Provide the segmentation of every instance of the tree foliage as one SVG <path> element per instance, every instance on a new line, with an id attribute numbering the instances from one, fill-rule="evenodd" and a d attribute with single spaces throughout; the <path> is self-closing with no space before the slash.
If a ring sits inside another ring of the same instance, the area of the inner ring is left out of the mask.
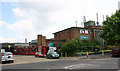
<path id="1" fill-rule="evenodd" d="M 106 19 L 103 23 L 103 32 L 100 33 L 100 35 L 105 41 L 106 39 L 106 44 L 110 45 L 114 45 L 116 41 L 119 45 L 120 43 L 120 9 L 118 12 L 117 10 L 115 14 L 111 14 L 113 15 L 109 17 L 110 16 L 106 16 Z"/>
<path id="2" fill-rule="evenodd" d="M 93 49 L 99 48 L 97 46 L 100 46 L 100 43 L 99 40 L 96 39 L 93 39 L 91 42 L 90 40 L 85 40 L 81 42 L 79 38 L 72 39 L 71 41 L 64 44 L 61 46 L 61 52 L 64 53 L 64 54 L 67 53 L 68 54 L 68 56 L 71 56 L 74 55 L 76 52 L 78 52 L 78 51 L 83 51 L 83 50 L 92 50 Z M 96 46 L 96 45 L 98 45 Z"/>

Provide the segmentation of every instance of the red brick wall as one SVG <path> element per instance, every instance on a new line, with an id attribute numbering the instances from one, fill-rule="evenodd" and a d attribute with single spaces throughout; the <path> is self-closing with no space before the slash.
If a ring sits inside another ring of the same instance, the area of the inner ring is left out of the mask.
<path id="1" fill-rule="evenodd" d="M 42 46 L 44 46 L 45 43 L 46 45 L 46 37 L 41 35 L 37 35 L 37 42 L 38 48 L 40 48 L 41 50 Z"/>
<path id="2" fill-rule="evenodd" d="M 80 29 L 78 28 L 72 28 L 68 30 L 67 30 L 57 33 L 54 35 L 55 40 L 59 40 L 59 33 L 60 33 L 60 40 L 66 40 L 66 42 L 67 42 L 73 39 L 74 38 L 78 37 L 79 39 L 81 35 L 89 36 L 89 40 L 92 40 L 92 33 L 90 34 L 91 33 L 86 34 L 82 34 L 80 33 Z M 57 36 L 56 37 L 56 35 L 57 35 Z"/>

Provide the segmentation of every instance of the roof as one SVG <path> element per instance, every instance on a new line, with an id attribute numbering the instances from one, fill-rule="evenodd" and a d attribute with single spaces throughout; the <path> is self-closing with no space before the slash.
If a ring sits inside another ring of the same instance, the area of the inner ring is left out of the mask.
<path id="1" fill-rule="evenodd" d="M 92 27 L 100 27 L 102 28 L 102 26 L 90 26 L 88 27 L 71 27 L 57 32 L 56 32 L 52 34 L 56 34 L 67 30 L 73 29 L 97 29 L 95 28 Z M 100 28 L 96 28 L 98 29 Z M 91 27 L 92 28 L 90 28 L 90 27 Z"/>
<path id="2" fill-rule="evenodd" d="M 58 40 L 50 39 L 46 39 L 46 41 L 66 41 L 64 40 Z"/>
<path id="3" fill-rule="evenodd" d="M 6 42 L 8 43 L 1 43 L 4 44 L 30 44 L 28 43 L 10 43 Z"/>
<path id="4" fill-rule="evenodd" d="M 61 32 L 72 29 L 87 29 L 89 28 L 77 27 L 71 27 L 66 29 L 53 33 L 54 34 Z"/>

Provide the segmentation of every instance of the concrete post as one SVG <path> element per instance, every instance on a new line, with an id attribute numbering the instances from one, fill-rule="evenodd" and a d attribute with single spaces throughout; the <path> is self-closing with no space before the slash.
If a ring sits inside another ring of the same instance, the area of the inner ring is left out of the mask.
<path id="1" fill-rule="evenodd" d="M 104 51 L 102 49 L 102 55 L 104 55 Z"/>
<path id="2" fill-rule="evenodd" d="M 88 50 L 87 52 L 87 58 L 89 55 Z"/>

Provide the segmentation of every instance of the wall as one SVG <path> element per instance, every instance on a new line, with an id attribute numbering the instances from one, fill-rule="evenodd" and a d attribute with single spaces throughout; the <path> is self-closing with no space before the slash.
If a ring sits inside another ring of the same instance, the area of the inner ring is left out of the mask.
<path id="1" fill-rule="evenodd" d="M 88 36 L 90 41 L 91 39 L 92 41 L 92 30 L 89 31 L 88 32 L 87 34 L 81 33 L 80 34 L 80 30 L 84 30 L 82 31 L 86 32 L 84 31 L 89 29 L 78 28 L 76 27 L 77 28 L 72 28 L 59 32 L 54 34 L 55 41 L 56 40 L 65 40 L 67 42 L 71 41 L 72 39 L 78 37 L 80 40 L 80 36 Z M 89 32 L 91 31 L 91 33 Z"/>

